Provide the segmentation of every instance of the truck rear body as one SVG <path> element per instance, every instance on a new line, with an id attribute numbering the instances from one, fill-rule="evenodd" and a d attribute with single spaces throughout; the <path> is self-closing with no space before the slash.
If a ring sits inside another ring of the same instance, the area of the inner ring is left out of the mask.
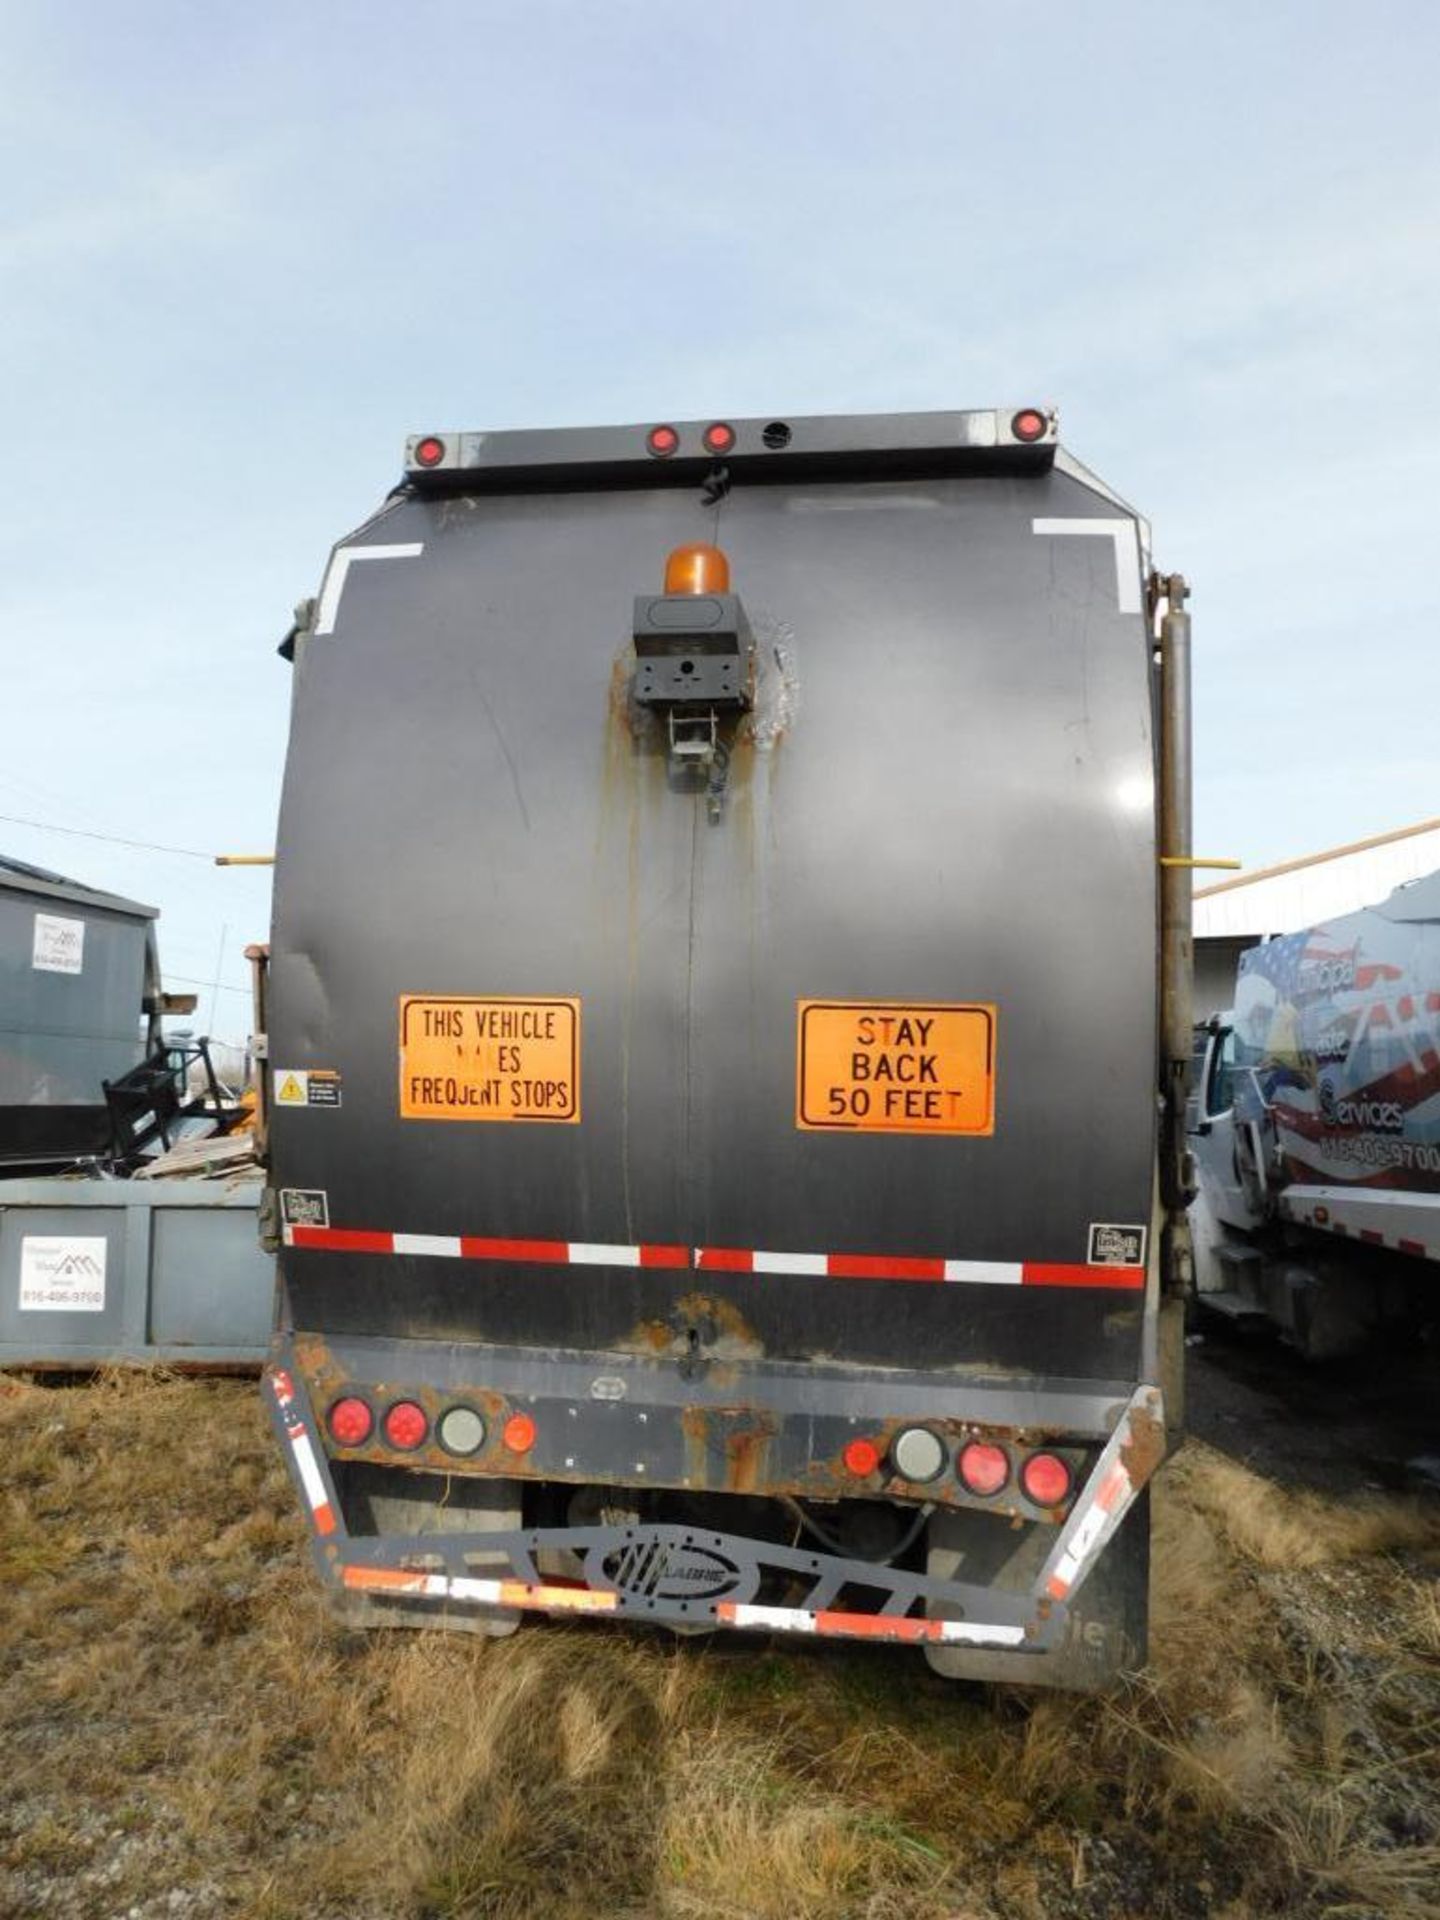
<path id="1" fill-rule="evenodd" d="M 467 1616 L 496 1627 L 522 1609 L 603 1611 L 691 1625 L 786 1625 L 1053 1659 L 1071 1598 L 1158 1460 L 1156 695 L 1141 523 L 1043 434 L 1036 444 L 992 413 L 735 424 L 723 463 L 689 425 L 666 456 L 643 429 L 416 441 L 406 487 L 333 554 L 312 623 L 298 636 L 270 971 L 271 1150 L 284 1312 L 270 1390 L 313 1516 L 322 1571 L 379 1617 Z M 667 554 L 700 541 L 728 555 L 733 595 L 660 596 Z M 966 1443 L 999 1451 L 1004 1484 L 980 1493 L 958 1471 Z M 721 691 L 714 705 L 678 697 L 694 670 Z M 1138 1653 L 1135 1627 L 1095 1667 Z"/>

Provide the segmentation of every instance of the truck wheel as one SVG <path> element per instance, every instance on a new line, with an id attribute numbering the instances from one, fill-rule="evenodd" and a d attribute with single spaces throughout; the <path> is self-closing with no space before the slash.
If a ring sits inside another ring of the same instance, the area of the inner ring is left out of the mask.
<path id="1" fill-rule="evenodd" d="M 924 1653 L 931 1668 L 948 1678 L 1024 1684 L 1070 1691 L 1100 1691 L 1144 1664 L 1147 1652 L 1150 1539 L 1149 1489 L 1138 1496 L 1119 1529 L 1069 1607 L 1061 1643 L 1052 1651 L 1033 1655 L 950 1645 L 927 1646 Z M 931 1576 L 961 1579 L 1013 1591 L 1030 1589 L 1054 1541 L 1054 1529 L 1033 1524 L 1018 1535 L 1001 1516 L 956 1511 L 934 1514 L 928 1528 L 927 1571 Z M 945 1618 L 945 1607 L 936 1605 L 931 1614 Z"/>

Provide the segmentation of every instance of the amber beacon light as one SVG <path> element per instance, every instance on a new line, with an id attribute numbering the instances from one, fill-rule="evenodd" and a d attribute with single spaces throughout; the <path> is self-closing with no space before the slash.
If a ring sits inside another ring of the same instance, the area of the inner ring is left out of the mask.
<path id="1" fill-rule="evenodd" d="M 702 543 L 680 546 L 671 552 L 666 561 L 663 592 L 667 595 L 699 595 L 728 593 L 730 589 L 730 568 L 727 556 L 718 546 Z"/>

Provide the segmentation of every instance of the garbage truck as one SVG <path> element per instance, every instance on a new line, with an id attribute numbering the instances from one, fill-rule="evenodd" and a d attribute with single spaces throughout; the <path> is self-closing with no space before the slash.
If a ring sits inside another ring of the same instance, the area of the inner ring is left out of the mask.
<path id="1" fill-rule="evenodd" d="M 1270 1324 L 1306 1358 L 1323 1361 L 1354 1352 L 1379 1336 L 1433 1324 L 1440 1243 L 1440 872 L 1396 888 L 1383 902 L 1254 946 L 1239 956 L 1233 1008 L 1197 1025 L 1188 1129 L 1200 1181 L 1191 1216 L 1198 1307 L 1213 1315 Z"/>
<path id="2" fill-rule="evenodd" d="M 1052 408 L 1026 407 L 872 416 L 667 419 L 622 428 L 415 434 L 395 491 L 336 547 L 283 645 L 294 679 L 263 1013 L 269 1172 L 263 1230 L 278 1255 L 277 1332 L 263 1388 L 309 1524 L 318 1576 L 356 1621 L 509 1633 L 529 1614 L 912 1645 L 945 1675 L 1092 1688 L 1145 1659 L 1149 1484 L 1178 1422 L 1176 1308 L 1188 1278 L 1183 1091 L 1189 1070 L 1189 621 L 1184 580 L 1152 571 L 1146 521 L 1060 445 Z"/>

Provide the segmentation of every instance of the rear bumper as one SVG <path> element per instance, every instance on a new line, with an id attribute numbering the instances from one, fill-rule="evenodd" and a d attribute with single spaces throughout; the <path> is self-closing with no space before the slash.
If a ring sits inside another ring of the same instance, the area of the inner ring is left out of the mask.
<path id="1" fill-rule="evenodd" d="M 349 1532 L 312 1402 L 285 1349 L 265 1373 L 264 1392 L 310 1525 L 315 1564 L 327 1586 L 378 1601 L 433 1607 L 437 1620 L 455 1612 L 602 1616 L 690 1629 L 756 1630 L 1042 1654 L 1060 1645 L 1070 1605 L 1164 1453 L 1164 1410 L 1159 1388 L 1142 1384 L 1122 1403 L 1096 1460 L 1030 1588 L 1019 1592 L 947 1579 L 803 1546 L 789 1546 L 672 1522 L 365 1536 Z M 839 1603 L 856 1586 L 877 1604 L 865 1612 Z M 562 1580 L 540 1570 L 558 1557 L 571 1569 Z M 761 1598 L 780 1591 L 784 1605 Z"/>

